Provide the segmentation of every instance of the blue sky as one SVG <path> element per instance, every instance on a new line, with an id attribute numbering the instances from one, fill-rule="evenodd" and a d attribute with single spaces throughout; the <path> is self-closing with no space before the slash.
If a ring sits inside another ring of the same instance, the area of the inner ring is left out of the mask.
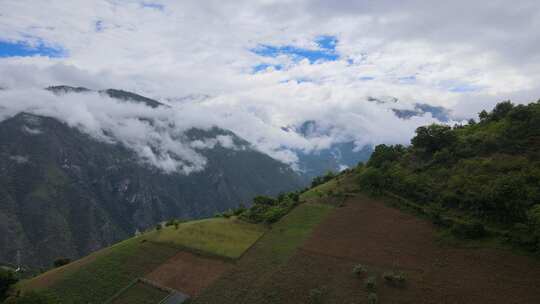
<path id="1" fill-rule="evenodd" d="M 255 48 L 250 51 L 262 57 L 276 57 L 282 55 L 290 56 L 294 61 L 299 61 L 304 59 L 308 59 L 310 63 L 330 61 L 336 61 L 341 57 L 336 51 L 336 46 L 338 42 L 337 36 L 323 35 L 317 37 L 313 42 L 319 47 L 313 49 L 303 48 L 292 45 L 277 45 L 260 44 Z"/>
<path id="2" fill-rule="evenodd" d="M 41 43 L 35 46 L 31 46 L 24 42 L 14 42 L 4 41 L 0 40 L 0 57 L 12 57 L 19 56 L 21 57 L 34 56 L 61 57 L 65 56 L 65 51 L 60 48 L 55 48 L 47 46 Z"/>

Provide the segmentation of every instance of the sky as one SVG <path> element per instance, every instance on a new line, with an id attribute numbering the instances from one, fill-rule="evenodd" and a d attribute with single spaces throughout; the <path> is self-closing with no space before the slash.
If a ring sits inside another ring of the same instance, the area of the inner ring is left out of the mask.
<path id="1" fill-rule="evenodd" d="M 507 99 L 520 103 L 536 101 L 540 96 L 540 3 L 533 0 L 512 1 L 488 0 L 469 1 L 373 0 L 340 1 L 302 0 L 190 1 L 83 0 L 61 1 L 0 0 L 0 87 L 18 92 L 0 93 L 5 108 L 16 108 L 8 98 L 36 99 L 39 88 L 62 84 L 98 89 L 117 88 L 136 92 L 174 105 L 170 119 L 182 119 L 197 125 L 201 120 L 232 130 L 252 142 L 261 150 L 285 162 L 295 163 L 295 150 L 314 150 L 326 147 L 333 142 L 354 140 L 358 145 L 384 143 L 408 143 L 417 126 L 437 121 L 428 114 L 408 120 L 395 119 L 390 108 L 413 109 L 415 102 L 447 107 L 452 113 L 452 123 L 475 117 L 479 111 Z M 313 119 L 333 132 L 308 141 L 282 129 Z M 392 96 L 398 98 L 398 103 L 391 105 L 377 105 L 366 100 L 371 96 L 385 98 Z M 186 106 L 199 112 L 189 118 Z"/>

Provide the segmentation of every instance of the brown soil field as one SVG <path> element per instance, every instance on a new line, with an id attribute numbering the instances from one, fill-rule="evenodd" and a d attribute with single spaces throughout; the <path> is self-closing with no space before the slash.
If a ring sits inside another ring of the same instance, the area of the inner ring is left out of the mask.
<path id="1" fill-rule="evenodd" d="M 144 277 L 163 286 L 172 288 L 193 297 L 199 294 L 199 292 L 208 286 L 222 274 L 234 265 L 220 260 L 201 257 L 185 251 L 181 251 Z"/>
<path id="2" fill-rule="evenodd" d="M 367 303 L 367 295 L 364 285 L 364 279 L 371 275 L 377 276 L 377 293 L 380 303 L 469 303 L 473 304 L 490 303 L 540 303 L 540 261 L 529 257 L 517 255 L 508 251 L 488 248 L 478 249 L 437 246 L 435 228 L 428 222 L 369 198 L 360 196 L 348 199 L 344 207 L 336 208 L 314 231 L 311 236 L 290 260 L 267 278 L 265 290 L 260 291 L 261 297 L 253 303 L 309 303 L 309 291 L 316 288 L 322 291 L 324 303 Z M 403 271 L 407 278 L 405 286 L 395 287 L 385 284 L 382 273 L 391 270 Z M 364 264 L 370 272 L 359 279 L 351 273 L 355 264 Z"/>

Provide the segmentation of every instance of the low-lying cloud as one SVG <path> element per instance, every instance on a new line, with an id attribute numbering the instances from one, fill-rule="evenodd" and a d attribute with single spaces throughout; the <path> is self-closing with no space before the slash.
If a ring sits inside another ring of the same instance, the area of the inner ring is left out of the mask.
<path id="1" fill-rule="evenodd" d="M 141 160 L 166 172 L 178 172 L 186 174 L 203 170 L 208 162 L 201 152 L 204 149 L 212 149 L 217 145 L 230 149 L 246 149 L 235 145 L 231 136 L 219 135 L 214 138 L 190 139 L 183 133 L 192 128 L 207 129 L 215 126 L 232 131 L 252 144 L 254 148 L 294 167 L 298 159 L 297 153 L 310 153 L 327 148 L 336 143 L 353 141 L 360 148 L 366 144 L 395 143 L 407 144 L 418 126 L 438 121 L 428 114 L 404 120 L 396 117 L 391 108 L 412 108 L 413 104 L 403 103 L 378 104 L 361 97 L 343 101 L 344 96 L 325 94 L 326 98 L 320 99 L 306 96 L 299 101 L 289 94 L 286 83 L 283 88 L 273 87 L 274 93 L 266 95 L 248 94 L 215 97 L 191 103 L 174 104 L 169 107 L 152 108 L 138 103 L 120 101 L 95 92 L 62 94 L 58 95 L 42 89 L 13 89 L 0 91 L 0 121 L 22 112 L 51 117 L 78 129 L 100 141 L 121 143 L 137 154 Z M 307 121 L 315 121 L 321 132 L 305 137 L 293 130 Z M 31 134 L 39 135 L 41 131 L 37 126 L 25 126 Z"/>

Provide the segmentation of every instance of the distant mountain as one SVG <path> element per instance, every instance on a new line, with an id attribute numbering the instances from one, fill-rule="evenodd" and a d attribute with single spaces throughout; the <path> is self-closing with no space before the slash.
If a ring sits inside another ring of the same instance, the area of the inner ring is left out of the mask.
<path id="1" fill-rule="evenodd" d="M 414 105 L 414 109 L 410 110 L 404 109 L 392 109 L 396 116 L 403 119 L 409 119 L 415 116 L 421 116 L 427 113 L 429 113 L 435 118 L 442 122 L 448 122 L 450 119 L 450 111 L 444 107 L 438 106 L 434 106 L 427 104 L 421 103 L 417 103 Z"/>
<path id="2" fill-rule="evenodd" d="M 353 141 L 345 141 L 347 142 L 335 143 L 327 148 L 308 152 L 301 150 L 296 151 L 299 159 L 298 164 L 299 169 L 307 180 L 311 180 L 314 177 L 323 175 L 329 171 L 338 172 L 346 168 L 352 167 L 356 166 L 359 162 L 364 162 L 368 160 L 373 150 L 370 145 L 365 145 L 359 149 Z M 296 127 L 283 128 L 283 130 L 290 132 L 295 132 L 306 138 L 325 136 L 330 136 L 331 129 L 321 127 L 315 120 L 308 120 Z"/>
<path id="3" fill-rule="evenodd" d="M 100 94 L 104 94 L 112 98 L 125 101 L 143 103 L 153 108 L 156 108 L 160 106 L 166 106 L 158 101 L 130 92 L 121 90 L 114 89 L 110 89 L 95 91 L 82 87 L 74 87 L 61 85 L 59 86 L 51 86 L 46 89 L 57 94 L 76 93 L 95 92 L 99 92 Z"/>
<path id="4" fill-rule="evenodd" d="M 98 140 L 53 118 L 21 113 L 0 123 L 0 262 L 15 263 L 16 252 L 20 251 L 23 263 L 35 267 L 47 267 L 55 258 L 62 257 L 76 258 L 130 236 L 137 230 L 143 230 L 169 218 L 201 218 L 249 202 L 252 197 L 261 194 L 274 195 L 280 192 L 298 189 L 303 184 L 299 176 L 288 166 L 256 150 L 247 142 L 229 131 L 215 127 L 208 129 L 190 129 L 184 135 L 192 142 L 207 143 L 198 152 L 208 160 L 204 170 L 186 175 L 178 173 L 166 173 L 142 162 L 136 153 L 119 143 L 109 143 Z M 117 90 L 107 90 L 101 92 L 115 98 L 144 103 L 149 106 L 162 106 L 159 102 L 136 94 Z M 48 89 L 58 93 L 80 93 L 89 90 L 84 88 L 53 87 Z M 225 143 L 217 141 L 219 137 L 229 138 L 231 142 Z"/>

